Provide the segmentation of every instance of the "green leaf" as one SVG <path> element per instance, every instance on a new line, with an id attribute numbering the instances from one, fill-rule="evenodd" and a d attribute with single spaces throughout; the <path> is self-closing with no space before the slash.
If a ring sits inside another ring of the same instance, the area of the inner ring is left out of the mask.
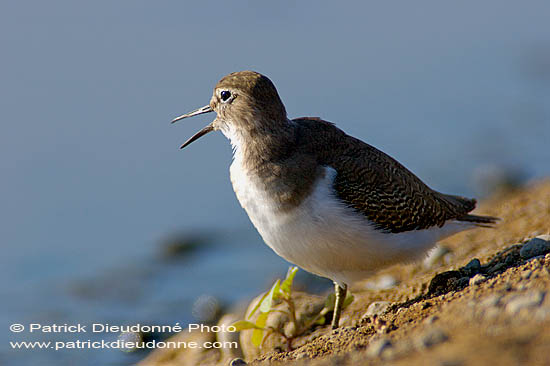
<path id="1" fill-rule="evenodd" d="M 287 275 L 285 279 L 281 285 L 281 292 L 282 292 L 287 295 L 287 298 L 290 298 L 293 281 L 296 274 L 298 270 L 298 267 L 294 266 L 295 267 L 290 267 L 287 273 Z"/>
<path id="2" fill-rule="evenodd" d="M 264 330 L 267 320 L 268 314 L 267 312 L 265 313 L 260 313 L 257 319 L 255 324 L 256 328 L 253 330 L 252 337 L 252 344 L 257 347 L 261 345 L 264 335 Z"/>
<path id="3" fill-rule="evenodd" d="M 254 329 L 252 335 L 252 343 L 255 347 L 259 347 L 261 344 L 263 337 L 263 330 L 259 329 Z"/>
<path id="4" fill-rule="evenodd" d="M 325 316 L 322 316 L 316 320 L 314 324 L 320 325 L 324 325 L 326 321 L 326 320 Z"/>
<path id="5" fill-rule="evenodd" d="M 248 316 L 249 319 L 253 316 L 260 306 L 267 296 L 268 296 L 269 292 L 266 292 L 257 303 L 253 309 Z"/>
<path id="6" fill-rule="evenodd" d="M 260 306 L 259 305 L 260 312 L 265 313 L 269 312 L 271 309 L 274 296 L 274 294 L 278 294 L 279 293 L 280 285 L 280 280 L 277 280 L 270 290 L 265 298 L 261 301 Z"/>
<path id="7" fill-rule="evenodd" d="M 268 315 L 268 313 L 260 313 L 258 317 L 255 324 L 257 328 L 264 329 L 267 321 Z"/>
<path id="8" fill-rule="evenodd" d="M 354 296 L 352 294 L 348 294 L 348 295 L 345 299 L 343 303 L 342 309 L 346 308 L 349 305 L 354 301 Z"/>
<path id="9" fill-rule="evenodd" d="M 241 321 L 237 321 L 231 325 L 236 328 L 236 331 L 240 331 L 248 329 L 262 329 L 264 328 L 260 328 L 255 324 L 249 321 L 243 320 L 239 320 Z"/>

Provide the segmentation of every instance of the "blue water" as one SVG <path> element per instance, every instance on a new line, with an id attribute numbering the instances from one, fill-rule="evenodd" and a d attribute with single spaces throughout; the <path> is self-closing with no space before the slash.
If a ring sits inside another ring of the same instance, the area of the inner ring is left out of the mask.
<path id="1" fill-rule="evenodd" d="M 23 332 L 17 336 L 9 332 L 8 324 L 108 322 L 112 324 L 189 322 L 190 304 L 201 293 L 216 294 L 228 304 L 265 289 L 275 275 L 283 275 L 287 265 L 270 252 L 261 242 L 235 198 L 227 176 L 232 150 L 221 134 L 210 134 L 183 151 L 178 150 L 180 143 L 211 120 L 207 115 L 172 126 L 168 122 L 175 116 L 208 103 L 214 82 L 227 73 L 248 68 L 263 72 L 275 82 L 290 116 L 319 116 L 394 156 L 436 189 L 454 194 L 479 195 L 474 176 L 490 166 L 518 172 L 530 179 L 550 175 L 550 28 L 548 24 L 549 4 L 541 0 L 524 3 L 495 0 L 482 3 L 467 0 L 456 4 L 429 2 L 323 4 L 307 0 L 295 3 L 239 1 L 213 4 L 201 3 L 128 1 L 75 3 L 70 1 L 4 2 L 0 9 L 0 44 L 2 48 L 0 99 L 2 130 L 0 134 L 0 236 L 2 240 L 1 269 L 0 364 L 13 365 L 126 365 L 140 357 L 107 350 L 53 352 L 9 350 L 8 340 L 71 339 L 71 335 L 38 336 Z M 176 232 L 213 233 L 212 244 L 191 253 L 188 258 L 167 263 L 158 259 L 162 240 Z"/>

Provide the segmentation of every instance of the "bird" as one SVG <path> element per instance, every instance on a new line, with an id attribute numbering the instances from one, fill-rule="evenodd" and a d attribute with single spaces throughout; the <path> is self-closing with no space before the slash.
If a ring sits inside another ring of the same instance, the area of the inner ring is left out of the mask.
<path id="1" fill-rule="evenodd" d="M 401 164 L 380 150 L 344 132 L 332 123 L 317 117 L 288 118 L 285 107 L 272 81 L 260 73 L 248 70 L 227 74 L 215 86 L 209 104 L 173 119 L 172 123 L 194 116 L 215 112 L 215 119 L 181 145 L 182 149 L 211 131 L 221 131 L 230 141 L 233 151 L 233 159 L 230 168 L 230 177 L 237 199 L 266 244 L 279 256 L 309 272 L 333 280 L 335 290 L 335 303 L 331 325 L 333 329 L 338 328 L 348 284 L 363 279 L 388 266 L 420 259 L 440 240 L 461 231 L 478 227 L 492 227 L 499 218 L 470 214 L 476 205 L 476 200 L 455 195 L 443 194 L 432 189 Z"/>

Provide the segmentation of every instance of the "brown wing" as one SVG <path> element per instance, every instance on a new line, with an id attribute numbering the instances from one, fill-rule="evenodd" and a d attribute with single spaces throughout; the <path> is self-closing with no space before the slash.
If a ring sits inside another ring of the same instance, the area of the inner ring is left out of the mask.
<path id="1" fill-rule="evenodd" d="M 442 194 L 431 189 L 411 172 L 395 160 L 381 151 L 359 140 L 347 135 L 332 124 L 316 118 L 301 118 L 294 120 L 301 128 L 300 139 L 308 139 L 300 146 L 312 146 L 318 157 L 318 162 L 331 167 L 337 171 L 334 188 L 338 197 L 373 222 L 378 229 L 394 233 L 423 229 L 435 226 L 441 227 L 448 220 L 453 219 L 473 222 L 480 224 L 494 224 L 494 218 L 470 215 L 467 214 L 475 208 L 476 200 L 461 197 Z"/>

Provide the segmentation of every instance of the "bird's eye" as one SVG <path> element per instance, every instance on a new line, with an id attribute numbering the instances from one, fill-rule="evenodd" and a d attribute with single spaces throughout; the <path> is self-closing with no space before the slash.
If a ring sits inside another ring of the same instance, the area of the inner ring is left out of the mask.
<path id="1" fill-rule="evenodd" d="M 221 100 L 225 102 L 231 97 L 231 92 L 226 90 L 223 90 L 220 95 L 221 96 Z"/>

